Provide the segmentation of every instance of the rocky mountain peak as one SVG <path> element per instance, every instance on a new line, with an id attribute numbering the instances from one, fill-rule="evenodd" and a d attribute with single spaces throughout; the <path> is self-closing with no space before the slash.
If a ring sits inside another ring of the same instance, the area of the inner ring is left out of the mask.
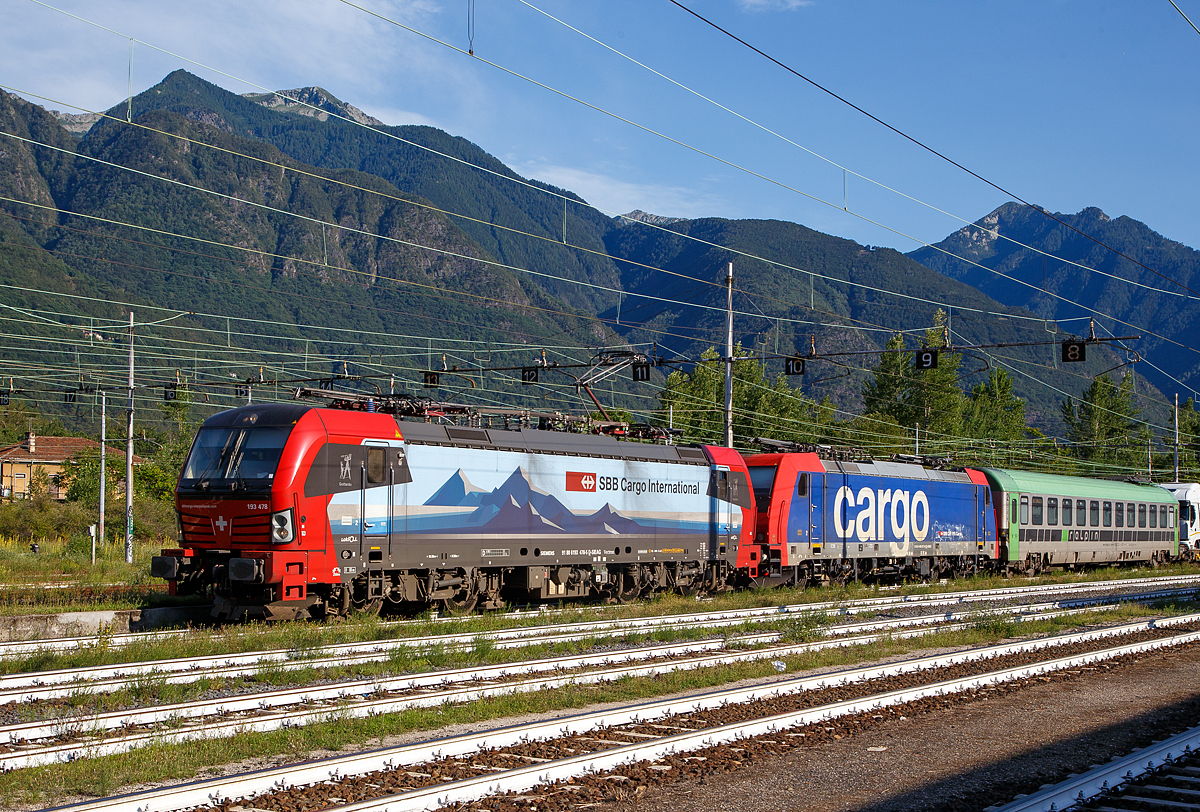
<path id="1" fill-rule="evenodd" d="M 650 224 L 663 226 L 685 221 L 687 218 L 680 218 L 657 215 L 648 213 L 641 210 L 634 210 L 626 214 L 620 215 L 615 218 L 618 222 L 631 221 L 636 221 Z"/>
<path id="2" fill-rule="evenodd" d="M 358 108 L 337 98 L 323 88 L 314 86 L 262 94 L 248 93 L 243 96 L 256 103 L 273 110 L 295 113 L 314 117 L 321 121 L 326 121 L 331 114 L 342 116 L 360 124 L 375 126 L 384 126 L 383 122 L 367 114 Z"/>

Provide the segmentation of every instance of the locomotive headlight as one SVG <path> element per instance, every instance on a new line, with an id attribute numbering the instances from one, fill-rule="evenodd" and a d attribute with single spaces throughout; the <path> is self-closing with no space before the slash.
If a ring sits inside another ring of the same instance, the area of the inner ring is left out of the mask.
<path id="1" fill-rule="evenodd" d="M 295 533 L 291 508 L 283 511 L 273 513 L 271 517 L 271 540 L 275 543 L 287 543 L 295 540 Z"/>

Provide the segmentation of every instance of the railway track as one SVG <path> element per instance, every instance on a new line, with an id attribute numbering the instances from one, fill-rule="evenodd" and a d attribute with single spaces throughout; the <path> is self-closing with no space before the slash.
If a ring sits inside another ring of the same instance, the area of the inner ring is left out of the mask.
<path id="1" fill-rule="evenodd" d="M 1086 669 L 1158 649 L 1200 643 L 1200 614 L 1165 621 L 1123 625 L 1118 646 L 1112 629 L 1002 645 L 806 677 L 781 678 L 769 684 L 730 688 L 681 698 L 639 702 L 595 712 L 311 762 L 87 802 L 62 809 L 119 812 L 230 808 L 234 803 L 253 809 L 329 809 L 347 812 L 429 810 L 456 803 L 485 803 L 488 810 L 528 809 L 531 795 L 570 801 L 546 805 L 555 809 L 603 801 L 617 787 L 723 770 L 755 753 L 776 753 L 826 737 L 841 725 L 868 724 L 889 714 L 913 714 L 1024 682 L 1048 679 L 1065 671 Z"/>
<path id="2" fill-rule="evenodd" d="M 159 744 L 252 731 L 262 732 L 327 720 L 332 712 L 343 718 L 358 718 L 418 708 L 467 703 L 501 695 L 532 692 L 719 666 L 755 660 L 774 660 L 829 648 L 867 645 L 888 638 L 916 637 L 929 633 L 928 625 L 902 621 L 900 626 L 881 622 L 858 624 L 855 632 L 820 641 L 778 646 L 779 632 L 742 635 L 730 640 L 711 640 L 640 647 L 602 653 L 549 658 L 494 666 L 481 666 L 236 695 L 222 698 L 5 725 L 0 730 L 0 770 L 16 769 L 130 751 L 151 742 Z M 1091 610 L 1054 610 L 1049 606 L 1042 612 L 1017 616 L 1017 620 L 1034 620 Z M 960 630 L 970 623 L 945 622 L 944 616 L 929 616 L 928 623 L 942 623 L 940 630 Z"/>
<path id="3" fill-rule="evenodd" d="M 1140 591 L 1200 586 L 1200 575 L 1175 575 L 1142 577 L 1105 581 L 1061 584 L 1042 584 L 949 592 L 883 596 L 863 599 L 788 604 L 739 610 L 724 610 L 656 618 L 652 616 L 625 619 L 643 621 L 648 626 L 656 622 L 667 625 L 690 618 L 708 618 L 714 621 L 722 618 L 747 620 L 775 615 L 816 612 L 837 616 L 915 607 L 948 606 L 981 602 L 994 603 L 1037 595 L 1084 595 L 1099 592 Z M 194 632 L 190 629 L 166 630 L 0 642 L 0 659 L 52 652 L 60 652 L 99 647 L 116 650 L 144 643 L 185 637 Z M 397 620 L 378 623 L 374 628 L 401 633 L 404 628 L 432 623 L 450 627 L 469 623 L 480 616 L 436 616 L 428 620 Z M 555 608 L 530 611 L 516 611 L 488 615 L 499 622 L 524 623 L 541 623 L 563 613 Z M 594 622 L 620 624 L 622 619 Z M 235 638 L 239 635 L 235 629 L 231 636 Z"/>
<path id="4" fill-rule="evenodd" d="M 1140 812 L 1145 809 L 1163 812 L 1178 812 L 1200 808 L 1200 727 L 1195 727 L 1106 764 L 1005 804 L 989 807 L 987 812 L 1063 812 L 1069 809 L 1078 812 Z"/>
<path id="5" fill-rule="evenodd" d="M 818 617 L 817 610 L 842 617 L 889 608 L 910 612 L 933 605 L 966 605 L 963 593 L 951 596 L 935 596 L 932 601 L 894 600 L 884 604 L 872 599 L 867 606 L 840 606 L 834 603 L 818 604 L 816 609 L 799 605 L 524 627 L 483 632 L 466 632 L 339 644 L 300 651 L 283 649 L 71 668 L 37 672 L 22 672 L 0 677 L 0 704 L 54 699 L 119 691 L 136 685 L 148 677 L 165 684 L 181 684 L 205 679 L 249 677 L 268 667 L 281 671 L 290 671 L 351 666 L 385 661 L 403 651 L 464 651 L 483 644 L 492 648 L 507 649 L 584 641 L 597 638 L 644 634 L 666 627 L 676 630 L 718 629 L 778 622 L 781 618 Z M 1037 612 L 1172 597 L 1185 597 L 1200 590 L 1199 585 L 1060 600 L 1052 604 L 1027 604 L 982 611 Z M 974 610 L 965 609 L 936 616 L 915 616 L 872 623 L 844 624 L 824 629 L 825 634 L 853 634 L 871 630 L 954 621 Z M 978 598 L 981 592 L 965 593 L 968 598 Z M 1083 590 L 1083 596 L 1098 589 Z"/>

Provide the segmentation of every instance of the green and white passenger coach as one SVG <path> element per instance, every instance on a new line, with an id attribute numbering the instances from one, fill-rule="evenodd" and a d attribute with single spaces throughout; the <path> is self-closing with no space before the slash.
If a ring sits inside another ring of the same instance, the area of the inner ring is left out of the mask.
<path id="1" fill-rule="evenodd" d="M 1154 567 L 1178 555 L 1178 502 L 1172 493 L 1158 486 L 1002 469 L 981 468 L 991 488 L 998 527 L 1000 564 L 1034 573 L 1051 566 L 1079 567 L 1110 563 L 1143 562 Z"/>

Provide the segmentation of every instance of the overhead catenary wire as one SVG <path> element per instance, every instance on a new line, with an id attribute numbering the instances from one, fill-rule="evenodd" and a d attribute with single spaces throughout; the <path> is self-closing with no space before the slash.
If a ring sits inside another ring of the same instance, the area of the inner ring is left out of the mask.
<path id="1" fill-rule="evenodd" d="M 1182 283 L 1160 274 L 1169 281 L 1184 288 L 1183 293 L 1157 288 L 1070 260 L 1059 257 L 992 229 L 981 226 L 976 222 L 946 210 L 861 173 L 810 148 L 803 145 L 788 137 L 661 72 L 525 0 L 517 0 L 523 5 L 628 61 L 756 128 L 846 173 L 884 190 L 995 237 L 1043 256 L 1053 258 L 1067 265 L 1138 287 L 1168 295 L 1185 297 L 1196 293 Z M 848 206 L 844 202 L 841 208 L 849 213 Z"/>
<path id="2" fill-rule="evenodd" d="M 844 283 L 847 284 L 854 284 L 852 283 Z M 772 317 L 772 320 L 774 320 L 774 317 Z M 842 280 L 838 280 L 839 282 Z"/>
<path id="3" fill-rule="evenodd" d="M 1015 193 L 977 173 L 932 147 L 881 119 L 831 90 L 804 75 L 690 8 L 677 0 L 669 0 L 672 4 L 746 47 L 800 79 L 874 121 L 917 146 L 1033 210 L 1043 215 L 1103 248 L 1157 276 L 1179 286 L 1193 296 L 1200 294 L 1186 285 L 1148 266 L 1066 222 L 1043 208 L 1029 202 Z"/>
<path id="4" fill-rule="evenodd" d="M 955 258 L 982 269 L 989 273 L 995 274 L 1029 288 L 1035 288 L 1035 286 L 1013 277 L 964 258 L 956 255 L 943 248 L 928 243 L 904 232 L 886 225 L 857 213 L 852 213 L 857 217 L 867 222 L 878 226 L 898 235 L 914 241 L 927 247 L 933 248 Z M 1174 340 L 1160 335 L 1138 325 L 1117 318 L 1080 304 L 1058 294 L 1049 293 L 1048 291 L 1041 291 L 1055 298 L 1074 305 L 1094 314 L 1105 318 L 1109 318 L 1153 335 L 1169 343 L 1194 352 L 1200 352 L 1197 348 L 1190 347 Z M 488 64 L 522 79 L 529 81 L 550 91 L 579 102 L 607 115 L 612 116 L 649 132 L 655 132 L 635 123 L 627 120 L 607 111 L 583 101 L 543 84 L 538 82 L 497 64 L 489 62 L 486 60 L 481 60 Z M 461 49 L 425 33 L 373 11 L 364 8 L 346 0 L 340 0 L 341 2 L 363 11 L 382 20 L 418 35 L 445 47 L 461 52 Z M 269 92 L 269 89 L 219 70 L 213 68 L 169 51 L 165 49 L 159 48 L 148 43 L 143 43 L 162 52 L 214 71 L 221 74 Z M 409 144 L 428 151 L 437 152 L 422 145 L 410 142 L 393 134 L 385 132 L 336 114 L 331 114 L 336 117 L 347 121 L 358 126 L 364 126 L 373 131 Z M 34 2 L 52 10 L 57 11 L 73 18 L 92 25 L 112 33 L 117 33 L 125 38 L 125 35 L 81 17 L 61 10 L 39 0 L 31 0 Z M 511 181 L 513 179 L 509 177 L 481 167 L 476 167 L 475 165 L 452 156 L 442 156 L 468 166 L 492 173 Z M 839 208 L 836 204 L 826 201 L 783 184 L 779 184 L 796 192 L 802 195 L 821 202 L 834 208 Z M 553 194 L 565 200 L 571 200 L 570 196 L 550 192 L 523 181 L 521 182 L 526 185 L 536 189 L 542 193 Z M 778 183 L 778 182 L 760 175 L 758 176 L 773 183 Z M 695 149 L 681 142 L 676 141 L 674 142 L 691 149 Z M 742 169 L 735 164 L 727 162 L 731 166 Z M 646 224 L 642 224 L 652 227 L 659 227 L 652 224 Z M 720 161 L 721 159 L 714 156 L 708 156 Z M 303 102 L 297 102 L 301 104 L 306 104 Z M 722 248 L 726 248 L 723 246 L 716 246 Z M 311 107 L 312 105 L 305 105 Z"/>
<path id="5" fill-rule="evenodd" d="M 708 280 L 621 257 L 614 256 L 606 252 L 562 241 L 557 238 L 533 233 L 441 208 L 405 197 L 388 194 L 289 165 L 282 164 L 145 125 L 138 122 L 126 122 L 103 113 L 94 113 L 121 123 L 180 140 L 186 143 L 204 147 L 343 187 L 375 195 L 503 231 L 566 247 L 578 251 L 718 288 L 723 287 L 718 281 Z M 765 262 L 774 266 L 804 274 L 836 284 L 843 284 L 864 290 L 945 308 L 953 306 L 963 311 L 999 316 L 1015 320 L 1043 321 L 1039 317 L 1027 316 L 1011 311 L 1003 313 L 930 299 L 835 277 L 827 274 L 797 267 L 777 260 L 768 259 L 753 253 L 707 241 L 692 235 L 671 231 L 675 236 L 729 252 L 748 259 Z M 76 109 L 87 109 L 1 84 L 5 88 Z M 747 295 L 790 306 L 794 303 L 764 294 L 737 289 Z M 639 221 L 629 221 L 666 231 L 660 226 Z M 550 276 L 561 281 L 570 281 L 563 277 Z"/>

